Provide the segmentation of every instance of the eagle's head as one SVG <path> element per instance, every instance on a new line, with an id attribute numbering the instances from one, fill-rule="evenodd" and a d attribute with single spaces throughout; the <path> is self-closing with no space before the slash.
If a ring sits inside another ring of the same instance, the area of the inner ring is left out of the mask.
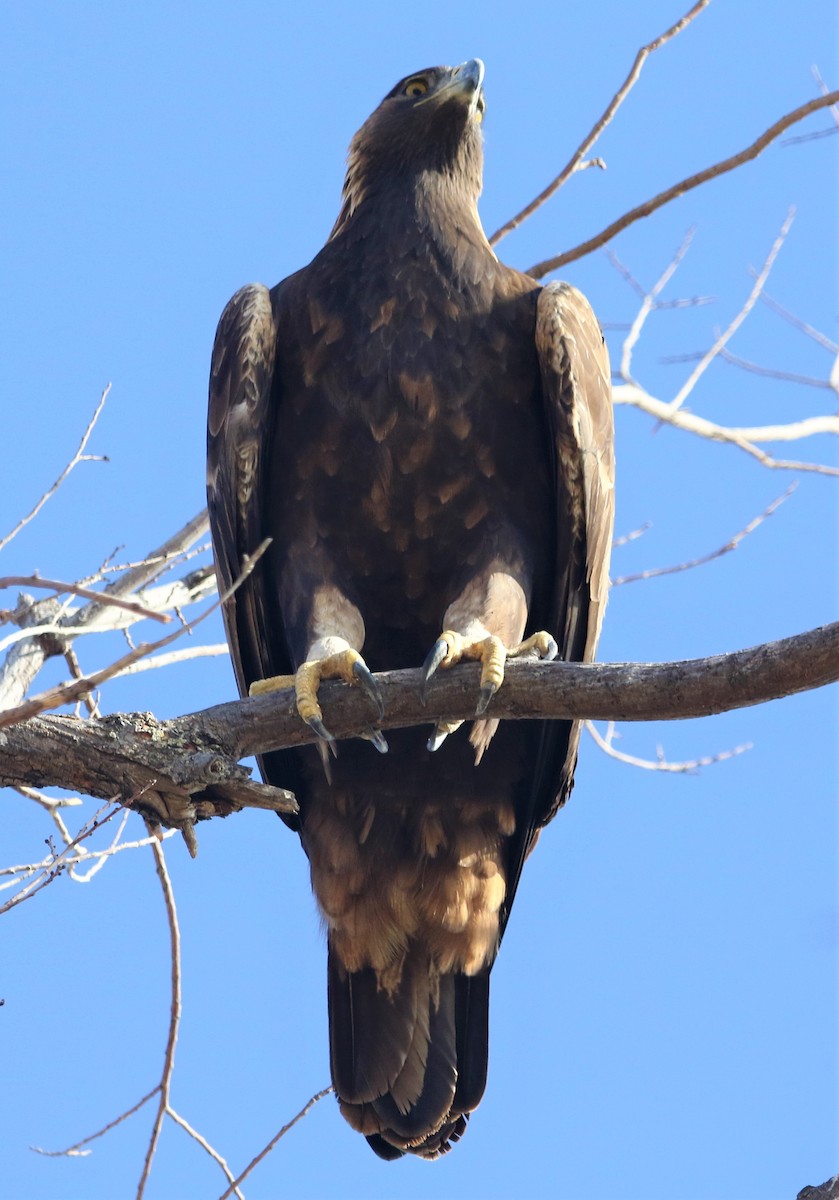
<path id="1" fill-rule="evenodd" d="M 371 195 L 396 188 L 441 185 L 461 191 L 472 206 L 480 193 L 482 178 L 482 136 L 480 127 L 485 107 L 483 88 L 484 65 L 480 59 L 473 59 L 457 67 L 438 66 L 415 72 L 401 80 L 386 96 L 352 139 L 344 188 L 345 214 L 350 215 Z"/>

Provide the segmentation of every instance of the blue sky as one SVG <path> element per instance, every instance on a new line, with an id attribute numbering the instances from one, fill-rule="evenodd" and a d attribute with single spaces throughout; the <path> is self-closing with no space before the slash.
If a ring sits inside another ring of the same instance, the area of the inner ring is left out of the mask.
<path id="1" fill-rule="evenodd" d="M 3 555 L 0 573 L 79 578 L 121 545 L 121 558 L 139 558 L 203 507 L 206 378 L 215 322 L 230 293 L 252 278 L 272 284 L 315 254 L 336 215 L 347 141 L 400 76 L 428 64 L 484 58 L 488 99 L 483 223 L 492 231 L 552 178 L 606 105 L 639 48 L 679 16 L 687 2 L 556 4 L 318 4 L 290 11 L 281 5 L 33 3 L 4 12 L 2 241 L 4 470 L 0 536 L 26 511 L 67 462 L 106 382 L 113 390 L 89 449 L 111 461 L 85 464 Z M 607 758 L 585 738 L 573 797 L 530 860 L 492 983 L 490 1086 L 465 1138 L 442 1163 L 381 1164 L 324 1100 L 244 1185 L 248 1198 L 526 1196 L 571 1200 L 612 1191 L 626 1200 L 778 1200 L 837 1170 L 836 689 L 702 721 L 623 727 L 620 749 L 645 758 L 691 759 L 752 741 L 752 751 L 686 776 L 635 769 Z M 61 879 L 2 920 L 0 1191 L 29 1200 L 99 1200 L 134 1193 L 152 1120 L 145 1109 L 77 1159 L 41 1159 L 27 1147 L 70 1145 L 133 1104 L 158 1081 L 168 1014 L 167 927 L 150 853 L 123 853 L 85 887 Z M 271 814 L 250 813 L 202 827 L 197 862 L 175 840 L 167 844 L 183 934 L 184 1012 L 171 1100 L 238 1170 L 328 1078 L 324 946 L 299 845 Z M 603 660 L 662 660 L 719 653 L 808 629 L 836 617 L 836 478 L 767 470 L 740 452 L 663 428 L 625 407 L 618 410 L 618 534 L 652 523 L 645 536 L 614 552 L 614 575 L 680 562 L 719 548 L 797 478 L 798 491 L 733 554 L 690 572 L 614 589 L 600 646 Z M 518 268 L 573 245 L 670 183 L 746 145 L 781 114 L 816 95 L 811 65 L 837 86 L 834 11 L 824 0 L 793 7 L 716 3 L 656 56 L 598 147 L 609 170 L 583 172 L 499 249 Z M 773 146 L 756 162 L 685 197 L 620 236 L 613 248 L 639 281 L 651 286 L 691 225 L 695 240 L 666 297 L 712 296 L 713 304 L 653 314 L 633 364 L 651 394 L 669 400 L 691 367 L 662 360 L 704 349 L 741 306 L 791 204 L 798 214 L 766 290 L 785 307 L 836 341 L 836 139 Z M 835 394 L 745 373 L 718 361 L 689 400 L 692 410 L 738 427 L 835 411 Z M 176 715 L 233 697 L 230 664 L 213 658 L 113 683 L 103 707 Z M 827 379 L 832 356 L 759 303 L 730 349 L 764 365 Z M 222 1175 L 179 1128 L 166 1126 L 147 1194 L 155 1200 L 220 1194 Z M 601 251 L 565 269 L 605 322 L 614 364 L 639 301 Z M 4 864 L 38 858 L 51 828 L 40 809 L 7 792 L 0 841 Z M 836 462 L 826 438 L 775 447 L 781 456 Z M 105 665 L 114 643 L 78 647 L 85 669 Z M 824 112 L 791 134 L 830 126 Z M 221 640 L 215 617 L 195 637 Z"/>

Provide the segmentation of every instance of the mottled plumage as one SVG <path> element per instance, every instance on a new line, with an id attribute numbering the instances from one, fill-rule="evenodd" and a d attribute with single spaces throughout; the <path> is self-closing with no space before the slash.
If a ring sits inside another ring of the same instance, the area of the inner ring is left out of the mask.
<path id="1" fill-rule="evenodd" d="M 224 609 L 239 688 L 348 651 L 374 671 L 419 666 L 444 629 L 475 643 L 493 635 L 510 650 L 537 629 L 550 632 L 566 660 L 593 658 L 606 598 L 612 521 L 613 440 L 608 361 L 599 325 L 583 296 L 565 283 L 546 286 L 497 262 L 476 214 L 481 182 L 482 64 L 476 62 L 426 70 L 399 82 L 352 140 L 342 211 L 327 244 L 309 265 L 270 290 L 250 284 L 230 300 L 216 332 L 210 391 L 208 493 L 220 587 L 227 587 L 265 536 L 272 546 Z M 296 791 L 301 811 L 298 826 L 327 933 L 332 1079 L 345 1116 L 385 1159 L 410 1151 L 433 1158 L 459 1138 L 486 1085 L 489 976 L 527 852 L 572 787 L 580 725 L 568 722 L 498 722 L 488 717 L 427 749 L 428 729 L 393 730 L 384 757 L 365 740 L 343 741 L 329 765 L 314 747 L 264 755 L 265 779 Z"/>

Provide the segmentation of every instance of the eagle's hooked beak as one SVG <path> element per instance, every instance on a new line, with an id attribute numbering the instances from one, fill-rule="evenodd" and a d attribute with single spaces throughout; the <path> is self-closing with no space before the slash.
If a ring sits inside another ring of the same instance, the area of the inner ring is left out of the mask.
<path id="1" fill-rule="evenodd" d="M 485 105 L 482 86 L 485 70 L 483 60 L 476 58 L 463 63 L 454 70 L 450 80 L 417 102 L 417 106 L 433 100 L 440 100 L 449 96 L 462 96 L 464 100 L 468 98 L 470 114 L 482 117 Z"/>

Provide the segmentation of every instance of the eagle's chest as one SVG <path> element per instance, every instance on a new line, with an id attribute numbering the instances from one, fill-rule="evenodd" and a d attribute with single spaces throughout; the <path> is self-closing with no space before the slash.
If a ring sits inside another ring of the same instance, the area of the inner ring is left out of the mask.
<path id="1" fill-rule="evenodd" d="M 512 313 L 470 315 L 427 300 L 400 314 L 381 305 L 351 322 L 322 324 L 323 335 L 288 368 L 273 448 L 272 471 L 286 542 L 307 543 L 309 553 L 325 556 L 344 585 L 360 599 L 403 614 L 407 623 L 434 626 L 440 619 L 440 593 L 457 587 L 457 579 L 496 558 L 509 559 L 513 542 L 524 559 L 530 531 L 538 514 L 550 511 L 551 463 L 529 304 L 519 302 Z"/>

